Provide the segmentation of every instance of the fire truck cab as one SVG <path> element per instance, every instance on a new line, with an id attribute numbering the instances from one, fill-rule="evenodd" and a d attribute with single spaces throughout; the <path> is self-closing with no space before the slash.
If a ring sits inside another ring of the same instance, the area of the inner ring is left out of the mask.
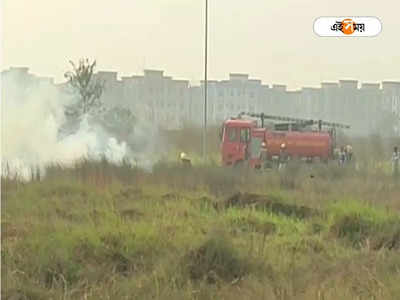
<path id="1" fill-rule="evenodd" d="M 247 161 L 253 166 L 258 161 L 259 161 L 261 146 L 264 140 L 265 132 L 265 128 L 257 128 L 257 123 L 255 120 L 233 119 L 225 121 L 222 130 L 222 141 L 221 145 L 222 163 L 227 166 L 237 166 Z"/>

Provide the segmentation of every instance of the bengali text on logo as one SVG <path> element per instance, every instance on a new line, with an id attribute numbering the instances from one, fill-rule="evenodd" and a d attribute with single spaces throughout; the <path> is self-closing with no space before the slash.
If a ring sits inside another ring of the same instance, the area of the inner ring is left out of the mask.
<path id="1" fill-rule="evenodd" d="M 346 37 L 369 37 L 378 35 L 382 29 L 382 25 L 379 19 L 375 17 L 320 17 L 315 20 L 314 25 L 314 31 L 317 35 L 321 36 Z"/>

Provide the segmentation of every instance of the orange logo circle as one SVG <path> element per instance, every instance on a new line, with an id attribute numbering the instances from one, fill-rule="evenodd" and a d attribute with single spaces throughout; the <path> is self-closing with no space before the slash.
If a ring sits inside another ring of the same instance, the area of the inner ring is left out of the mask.
<path id="1" fill-rule="evenodd" d="M 351 19 L 344 19 L 341 24 L 342 26 L 342 32 L 347 35 L 353 34 L 355 26 L 355 22 Z"/>

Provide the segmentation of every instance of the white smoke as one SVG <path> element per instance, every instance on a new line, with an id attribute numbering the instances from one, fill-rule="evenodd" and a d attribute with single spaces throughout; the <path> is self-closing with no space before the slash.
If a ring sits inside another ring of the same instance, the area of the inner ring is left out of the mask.
<path id="1" fill-rule="evenodd" d="M 86 115 L 81 118 L 78 130 L 60 138 L 59 131 L 65 122 L 64 105 L 72 101 L 60 93 L 53 85 L 39 86 L 27 89 L 15 82 L 2 82 L 2 117 L 1 121 L 2 129 L 2 173 L 6 172 L 10 175 L 17 175 L 24 179 L 30 179 L 32 167 L 39 167 L 43 169 L 46 164 L 55 163 L 68 164 L 82 158 L 98 159 L 105 156 L 110 161 L 117 163 L 121 162 L 130 152 L 126 143 L 118 141 L 99 126 L 95 124 L 90 116 Z"/>
<path id="2" fill-rule="evenodd" d="M 77 132 L 66 136 L 57 143 L 61 150 L 57 153 L 58 157 L 53 158 L 54 161 L 61 161 L 65 163 L 70 163 L 81 157 L 85 157 L 93 159 L 99 159 L 104 156 L 111 162 L 118 163 L 122 161 L 127 156 L 127 146 L 125 141 L 120 143 L 113 137 L 108 136 L 107 133 L 97 126 L 89 124 L 90 117 L 88 115 L 84 115 L 81 121 Z"/>

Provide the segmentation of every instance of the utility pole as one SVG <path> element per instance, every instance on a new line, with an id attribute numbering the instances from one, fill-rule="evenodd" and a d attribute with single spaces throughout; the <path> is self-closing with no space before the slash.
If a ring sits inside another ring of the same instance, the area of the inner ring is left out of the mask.
<path id="1" fill-rule="evenodd" d="M 204 113 L 203 134 L 203 158 L 205 161 L 206 157 L 206 153 L 207 149 L 206 145 L 207 123 L 207 65 L 208 35 L 208 0 L 205 0 L 205 43 L 204 64 L 204 95 Z"/>

